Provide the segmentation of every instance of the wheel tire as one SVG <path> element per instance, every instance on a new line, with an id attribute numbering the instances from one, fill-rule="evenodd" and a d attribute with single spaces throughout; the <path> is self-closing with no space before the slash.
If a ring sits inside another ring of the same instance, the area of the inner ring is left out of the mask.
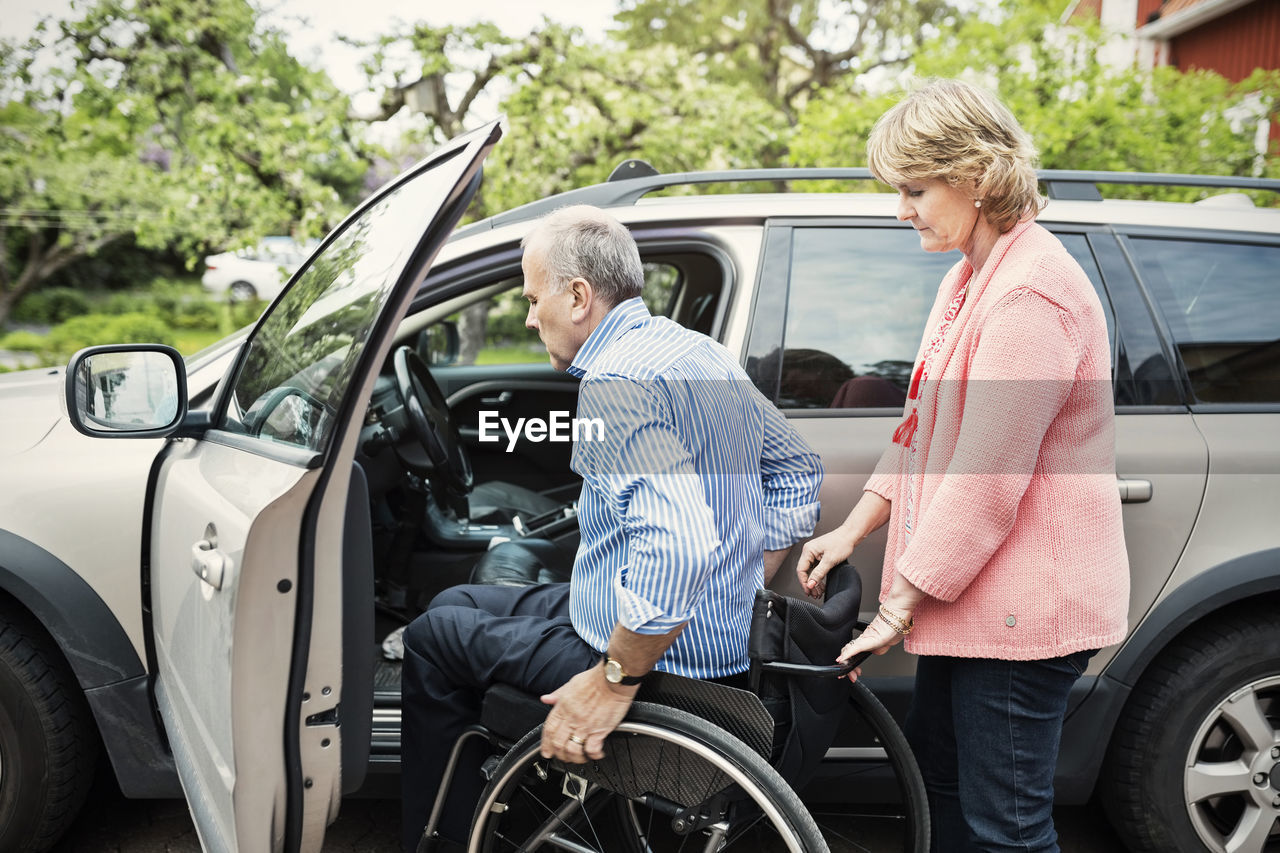
<path id="1" fill-rule="evenodd" d="M 242 280 L 234 282 L 229 286 L 228 291 L 229 299 L 234 302 L 240 302 L 249 301 L 255 299 L 257 295 L 256 288 L 250 283 Z"/>
<path id="2" fill-rule="evenodd" d="M 763 817 L 777 834 L 773 839 L 795 853 L 825 853 L 829 848 L 803 803 L 772 767 L 746 744 L 698 717 L 670 707 L 635 702 L 623 722 L 605 743 L 605 758 L 590 764 L 598 778 L 616 780 L 623 787 L 636 785 L 621 780 L 634 774 L 643 779 L 685 779 L 693 789 L 709 778 L 713 780 L 701 796 L 708 795 L 728 779 L 739 777 L 742 788 L 758 808 L 775 812 L 775 818 Z M 536 801 L 534 826 L 544 816 L 559 812 L 559 806 L 548 807 L 537 795 L 525 795 L 525 780 L 543 779 L 553 793 L 562 783 L 556 778 L 566 767 L 540 758 L 541 726 L 523 737 L 499 762 L 478 804 L 472 830 L 472 848 L 491 853 L 527 848 L 505 824 L 523 800 Z M 580 843 L 577 849 L 601 852 L 623 848 L 665 852 L 667 838 L 646 843 L 629 834 L 612 842 L 606 828 L 625 831 L 625 821 L 617 820 L 620 812 L 605 801 L 572 814 L 608 814 L 608 820 L 597 833 L 594 819 L 588 817 L 586 825 L 563 824 L 566 833 Z M 661 761 L 654 765 L 652 747 L 634 756 L 627 740 L 662 745 L 656 756 L 675 760 L 674 766 L 664 770 Z M 744 845 L 730 842 L 730 849 L 760 851 L 760 845 L 747 840 Z M 625 799 L 602 787 L 595 792 L 609 798 Z M 674 843 L 671 848 L 694 849 L 683 843 Z"/>
<path id="3" fill-rule="evenodd" d="M 931 845 L 931 823 L 926 786 L 913 752 L 904 734 L 893 717 L 869 688 L 860 680 L 853 684 L 850 696 L 850 702 L 855 713 L 859 715 L 885 750 L 897 781 L 904 812 L 903 847 L 904 853 L 927 853 Z"/>
<path id="4" fill-rule="evenodd" d="M 1272 752 L 1280 747 L 1280 628 L 1273 609 L 1255 609 L 1236 613 L 1221 622 L 1196 627 L 1161 654 L 1140 679 L 1121 716 L 1109 748 L 1102 779 L 1103 804 L 1111 822 L 1133 851 L 1184 853 L 1226 850 L 1225 838 L 1239 830 L 1240 853 L 1260 853 L 1269 847 L 1265 835 L 1270 826 L 1272 844 L 1280 843 L 1279 811 L 1280 793 L 1269 781 L 1280 778 Z M 1209 781 L 1210 763 L 1220 770 L 1241 759 L 1250 769 L 1243 781 L 1215 780 L 1211 783 L 1222 796 L 1189 804 L 1188 786 L 1190 779 Z M 1245 711 L 1252 711 L 1252 726 L 1242 723 Z M 1268 782 L 1255 784 L 1262 771 L 1269 774 Z"/>
<path id="5" fill-rule="evenodd" d="M 0 851 L 44 851 L 50 848 L 71 824 L 82 805 L 93 780 L 98 744 L 83 694 L 52 642 L 34 625 L 20 615 L 0 612 Z"/>

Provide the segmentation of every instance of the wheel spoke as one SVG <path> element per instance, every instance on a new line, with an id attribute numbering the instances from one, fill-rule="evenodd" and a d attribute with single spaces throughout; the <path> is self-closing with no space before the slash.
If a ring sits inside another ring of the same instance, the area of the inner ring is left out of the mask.
<path id="1" fill-rule="evenodd" d="M 1276 735 L 1258 703 L 1256 693 L 1248 688 L 1222 705 L 1222 715 L 1240 737 L 1254 752 L 1264 749 L 1268 749 L 1275 743 Z"/>
<path id="2" fill-rule="evenodd" d="M 1270 832 L 1276 821 L 1275 813 L 1270 810 L 1264 810 L 1252 804 L 1247 806 L 1237 826 L 1225 842 L 1226 853 L 1262 853 Z"/>
<path id="3" fill-rule="evenodd" d="M 1242 761 L 1216 763 L 1206 762 L 1197 762 L 1185 772 L 1185 791 L 1188 804 L 1197 803 L 1206 799 L 1240 793 L 1248 793 L 1252 786 L 1252 774 L 1250 768 Z"/>

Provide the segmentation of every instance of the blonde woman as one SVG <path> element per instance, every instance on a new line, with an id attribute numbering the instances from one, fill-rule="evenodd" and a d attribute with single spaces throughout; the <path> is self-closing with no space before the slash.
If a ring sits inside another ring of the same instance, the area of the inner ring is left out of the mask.
<path id="1" fill-rule="evenodd" d="M 905 727 L 929 788 L 935 850 L 1057 851 L 1052 817 L 1054 772 L 1068 692 L 1098 648 L 1120 642 L 1126 634 L 1128 570 L 1114 470 L 1114 420 L 1109 349 L 1103 310 L 1088 278 L 1057 239 L 1034 221 L 1042 205 L 1037 189 L 1033 143 L 1004 105 L 989 93 L 958 80 L 936 80 L 922 87 L 881 117 L 868 140 L 869 168 L 899 193 L 898 218 L 916 228 L 924 251 L 964 254 L 941 284 L 916 360 L 903 417 L 860 500 L 840 527 L 806 544 L 796 569 L 807 593 L 821 595 L 825 573 L 875 529 L 889 525 L 879 611 L 869 629 L 843 649 L 841 661 L 863 650 L 882 653 L 905 638 L 907 651 L 919 655 L 915 689 Z"/>

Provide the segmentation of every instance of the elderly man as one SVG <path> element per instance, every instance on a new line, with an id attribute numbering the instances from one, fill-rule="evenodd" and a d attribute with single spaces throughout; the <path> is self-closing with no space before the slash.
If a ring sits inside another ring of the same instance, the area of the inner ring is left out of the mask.
<path id="1" fill-rule="evenodd" d="M 810 535 L 817 520 L 821 462 L 772 404 L 757 391 L 730 353 L 714 341 L 665 318 L 651 316 L 640 298 L 644 274 L 636 244 L 627 229 L 604 211 L 581 205 L 556 211 L 539 222 L 523 241 L 524 295 L 530 304 L 526 326 L 539 332 L 554 367 L 580 377 L 578 418 L 601 420 L 605 434 L 575 443 L 571 466 L 584 480 L 579 506 L 581 538 L 569 583 L 517 587 L 472 585 L 447 589 L 404 633 L 402 768 L 405 850 L 432 849 L 465 839 L 481 782 L 473 766 L 458 769 L 436 838 L 422 836 L 452 745 L 464 727 L 478 719 L 481 696 L 498 681 L 536 693 L 551 707 L 543 730 L 542 755 L 579 763 L 602 756 L 606 737 L 624 717 L 644 675 L 653 669 L 699 678 L 727 678 L 748 669 L 746 644 L 752 600 L 794 543 Z"/>

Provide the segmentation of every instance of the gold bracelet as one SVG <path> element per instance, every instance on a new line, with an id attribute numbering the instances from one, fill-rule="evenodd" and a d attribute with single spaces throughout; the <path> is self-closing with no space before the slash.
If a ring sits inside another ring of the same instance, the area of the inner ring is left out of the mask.
<path id="1" fill-rule="evenodd" d="M 881 617 L 893 630 L 899 634 L 904 635 L 910 634 L 914 627 L 914 622 L 913 618 L 909 616 L 905 618 L 881 604 L 879 607 L 878 612 Z"/>

